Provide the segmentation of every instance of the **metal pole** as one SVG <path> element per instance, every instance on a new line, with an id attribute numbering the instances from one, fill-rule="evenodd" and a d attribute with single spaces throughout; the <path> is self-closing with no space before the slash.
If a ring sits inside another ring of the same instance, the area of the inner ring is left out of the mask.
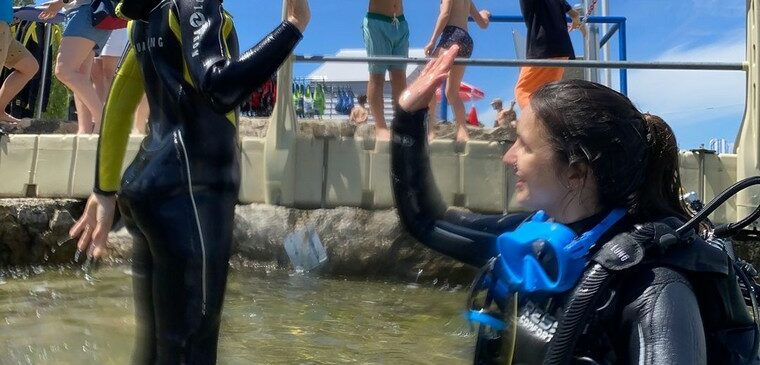
<path id="1" fill-rule="evenodd" d="M 604 77 L 604 82 L 608 87 L 612 87 L 612 69 L 606 69 L 603 71 Z M 609 44 L 603 46 L 603 61 L 609 61 L 611 57 L 611 52 Z M 602 0 L 602 16 L 605 17 L 609 15 L 609 0 Z M 602 32 L 606 35 L 610 29 L 609 23 L 602 23 Z"/>
<path id="2" fill-rule="evenodd" d="M 624 20 L 620 23 L 619 38 L 619 57 L 620 61 L 627 61 L 626 21 Z M 621 69 L 619 73 L 620 73 L 620 91 L 622 94 L 627 96 L 628 88 L 627 69 Z"/>
<path id="3" fill-rule="evenodd" d="M 609 48 L 607 45 L 609 41 L 615 34 L 619 29 L 620 27 L 620 23 L 616 23 L 611 27 L 609 27 L 609 28 L 599 42 L 600 46 L 600 47 L 605 46 Z M 605 60 L 605 61 L 609 61 L 609 57 L 608 56 Z"/>
<path id="4" fill-rule="evenodd" d="M 590 37 L 583 37 L 583 60 L 592 60 L 592 53 L 590 43 Z M 587 12 L 589 8 L 588 0 L 583 0 L 581 3 L 582 8 L 581 11 L 581 15 L 585 18 L 591 17 Z M 593 70 L 587 68 L 583 70 L 584 79 L 592 81 L 590 72 Z M 586 26 L 585 24 L 582 26 Z"/>
<path id="5" fill-rule="evenodd" d="M 454 64 L 465 65 L 499 67 L 535 66 L 540 67 L 580 67 L 626 69 L 686 70 L 738 71 L 745 71 L 750 65 L 746 62 L 729 63 L 725 62 L 691 62 L 613 61 L 607 62 L 599 61 L 545 59 L 521 59 L 517 60 L 493 59 L 456 59 Z M 378 57 L 347 57 L 304 55 L 295 55 L 296 61 L 308 63 L 338 62 L 347 63 L 360 63 L 373 62 L 397 64 L 425 64 L 432 60 L 428 58 Z M 625 58 L 625 48 L 621 48 L 621 55 Z M 622 24 L 620 30 L 624 30 Z"/>
<path id="6" fill-rule="evenodd" d="M 45 23 L 45 30 L 43 54 L 42 64 L 40 69 L 39 86 L 37 98 L 37 104 L 35 110 L 35 119 L 40 119 L 42 116 L 42 112 L 44 100 L 45 92 L 46 91 L 45 86 L 47 82 L 47 77 L 50 47 L 52 28 L 52 23 Z"/>

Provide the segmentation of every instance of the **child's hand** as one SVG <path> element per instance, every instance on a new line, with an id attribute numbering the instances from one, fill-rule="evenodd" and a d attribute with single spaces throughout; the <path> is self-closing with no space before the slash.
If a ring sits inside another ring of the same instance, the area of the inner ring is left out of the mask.
<path id="1" fill-rule="evenodd" d="M 484 29 L 488 27 L 490 23 L 491 13 L 489 10 L 486 10 L 484 9 L 479 12 L 483 20 L 484 25 L 481 27 Z"/>
<path id="2" fill-rule="evenodd" d="M 287 0 L 287 20 L 299 29 L 302 34 L 305 30 L 309 22 L 311 17 L 311 13 L 309 5 L 307 0 Z"/>
<path id="3" fill-rule="evenodd" d="M 432 52 L 434 51 L 434 46 L 435 48 L 434 42 L 429 42 L 424 48 L 424 54 L 429 57 L 432 56 Z"/>
<path id="4" fill-rule="evenodd" d="M 44 3 L 40 6 L 41 11 L 38 18 L 42 20 L 46 20 L 54 18 L 63 7 L 63 1 L 53 0 Z"/>

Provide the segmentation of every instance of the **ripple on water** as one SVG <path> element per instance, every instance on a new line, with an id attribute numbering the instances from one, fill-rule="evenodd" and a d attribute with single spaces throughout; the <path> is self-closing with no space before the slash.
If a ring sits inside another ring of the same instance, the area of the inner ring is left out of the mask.
<path id="1" fill-rule="evenodd" d="M 338 363 L 395 364 L 463 364 L 471 362 L 470 352 L 474 339 L 461 315 L 464 292 L 415 285 L 323 279 L 274 271 L 261 272 L 243 269 L 231 271 L 225 304 L 219 353 L 219 364 L 334 364 Z M 0 364 L 124 364 L 129 360 L 135 328 L 131 290 L 131 271 L 124 267 L 102 268 L 95 274 L 97 281 L 91 284 L 84 281 L 81 270 L 48 270 L 24 279 L 8 278 L 0 288 L 0 348 L 8 349 Z"/>

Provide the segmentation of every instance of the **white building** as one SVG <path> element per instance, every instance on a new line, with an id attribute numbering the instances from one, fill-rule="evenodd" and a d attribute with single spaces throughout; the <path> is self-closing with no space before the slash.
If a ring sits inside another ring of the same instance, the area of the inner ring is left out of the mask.
<path id="1" fill-rule="evenodd" d="M 325 62 L 312 72 L 305 79 L 310 83 L 324 83 L 326 90 L 350 89 L 356 97 L 367 94 L 367 85 L 369 78 L 368 63 Z M 324 118 L 329 119 L 344 119 L 348 116 L 337 114 L 335 110 L 337 99 L 335 93 L 327 93 L 326 98 L 326 108 Z M 387 72 L 384 92 L 385 100 L 385 112 L 386 120 L 391 121 L 393 114 L 393 107 L 391 101 L 391 86 Z M 367 57 L 366 49 L 342 49 L 334 56 L 339 57 Z M 411 64 L 407 66 L 407 84 L 416 78 L 424 65 Z M 424 49 L 410 49 L 409 55 L 413 58 L 424 58 Z"/>

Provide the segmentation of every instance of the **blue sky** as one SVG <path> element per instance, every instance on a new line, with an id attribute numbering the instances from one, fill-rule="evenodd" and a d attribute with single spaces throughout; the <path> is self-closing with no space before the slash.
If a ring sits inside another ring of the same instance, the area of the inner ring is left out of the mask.
<path id="1" fill-rule="evenodd" d="M 610 0 L 610 15 L 628 17 L 628 56 L 630 60 L 743 61 L 745 53 L 745 1 L 736 0 Z M 735 139 L 744 109 L 745 81 L 742 72 L 654 71 L 634 71 L 629 73 L 629 95 L 642 110 L 661 115 L 673 126 L 682 148 L 694 148 L 714 137 L 724 138 L 731 142 Z M 363 48 L 361 22 L 367 6 L 365 0 L 311 0 L 312 22 L 297 50 L 301 54 L 335 54 L 340 48 Z M 224 5 L 235 17 L 242 49 L 248 48 L 279 22 L 281 2 L 277 0 L 227 0 Z M 508 101 L 513 98 L 512 90 L 517 77 L 517 68 L 481 68 L 469 67 L 464 80 L 485 89 L 487 99 L 476 104 L 482 120 L 490 120 L 488 100 L 497 96 Z M 513 28 L 525 33 L 523 24 L 493 24 L 486 31 L 471 25 L 471 32 L 475 42 L 474 58 L 516 58 L 511 33 Z M 411 47 L 423 47 L 429 39 L 437 15 L 439 0 L 405 0 L 405 12 L 411 28 Z M 518 0 L 478 0 L 476 5 L 499 15 L 519 15 Z M 305 75 L 317 65 L 296 65 L 295 75 Z M 582 53 L 579 35 L 575 34 L 576 52 Z M 617 53 L 617 42 L 613 42 L 613 58 Z M 580 1 L 570 0 L 571 6 Z"/>

